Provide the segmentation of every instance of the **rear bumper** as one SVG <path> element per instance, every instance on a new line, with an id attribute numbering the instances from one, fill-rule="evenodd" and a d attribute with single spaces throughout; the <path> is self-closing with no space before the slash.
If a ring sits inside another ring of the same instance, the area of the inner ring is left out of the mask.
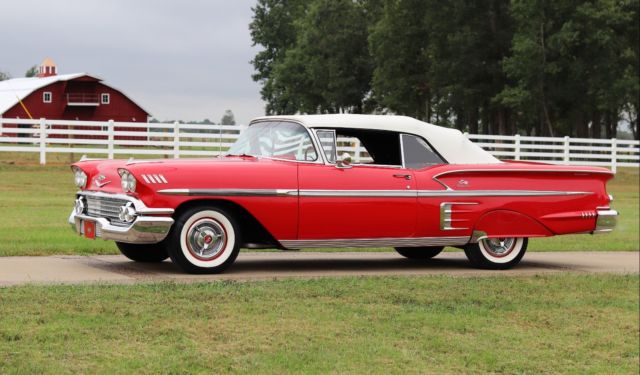
<path id="1" fill-rule="evenodd" d="M 617 223 L 618 212 L 614 210 L 609 209 L 607 210 L 598 210 L 597 215 L 596 226 L 593 232 L 594 234 L 603 233 L 607 233 L 613 231 Z"/>

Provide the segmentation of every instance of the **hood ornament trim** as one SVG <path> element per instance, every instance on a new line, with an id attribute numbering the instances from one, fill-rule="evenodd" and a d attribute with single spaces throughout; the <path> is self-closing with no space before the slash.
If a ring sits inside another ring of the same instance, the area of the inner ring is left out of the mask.
<path id="1" fill-rule="evenodd" d="M 98 187 L 100 188 L 112 182 L 110 181 L 105 181 L 107 177 L 101 174 L 94 179 L 94 184 Z"/>

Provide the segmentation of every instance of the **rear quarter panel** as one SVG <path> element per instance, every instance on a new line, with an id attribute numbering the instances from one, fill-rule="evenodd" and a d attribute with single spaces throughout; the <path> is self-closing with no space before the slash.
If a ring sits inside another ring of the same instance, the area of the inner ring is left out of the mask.
<path id="1" fill-rule="evenodd" d="M 472 235 L 474 230 L 486 232 L 489 237 L 525 236 L 529 237 L 586 232 L 590 232 L 595 228 L 597 207 L 609 207 L 609 199 L 606 190 L 606 182 L 614 176 L 607 169 L 588 167 L 571 167 L 536 164 L 505 163 L 496 165 L 442 166 L 416 172 L 419 191 L 439 191 L 443 196 L 419 198 L 419 219 L 418 230 L 425 236 L 437 236 Z M 452 227 L 460 229 L 442 229 L 441 217 L 441 207 L 442 203 L 452 203 Z"/>

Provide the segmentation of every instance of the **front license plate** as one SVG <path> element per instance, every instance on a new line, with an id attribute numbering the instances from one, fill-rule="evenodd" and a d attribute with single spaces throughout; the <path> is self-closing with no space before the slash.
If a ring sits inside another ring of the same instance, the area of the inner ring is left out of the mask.
<path id="1" fill-rule="evenodd" d="M 96 227 L 95 222 L 91 221 L 84 221 L 83 224 L 83 228 L 84 236 L 89 239 L 95 239 L 95 231 Z"/>

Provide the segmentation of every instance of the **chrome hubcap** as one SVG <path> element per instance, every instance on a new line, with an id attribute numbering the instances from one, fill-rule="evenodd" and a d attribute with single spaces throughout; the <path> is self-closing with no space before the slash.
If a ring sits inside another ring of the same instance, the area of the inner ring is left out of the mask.
<path id="1" fill-rule="evenodd" d="M 221 252 L 226 241 L 226 238 L 224 230 L 218 222 L 208 219 L 203 219 L 192 226 L 187 234 L 187 240 L 190 250 L 196 255 L 202 258 L 208 259 L 216 257 Z"/>
<path id="2" fill-rule="evenodd" d="M 482 240 L 488 252 L 495 256 L 504 256 L 511 252 L 515 245 L 515 238 L 491 238 Z"/>

